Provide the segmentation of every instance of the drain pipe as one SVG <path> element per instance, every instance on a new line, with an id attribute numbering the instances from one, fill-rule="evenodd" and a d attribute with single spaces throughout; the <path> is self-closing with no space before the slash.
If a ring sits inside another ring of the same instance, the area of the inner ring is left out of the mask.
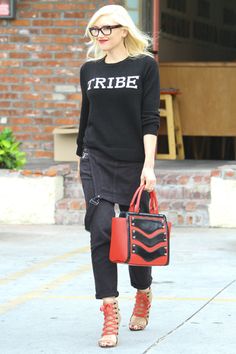
<path id="1" fill-rule="evenodd" d="M 158 61 L 159 42 L 160 18 L 160 0 L 153 0 L 153 51 L 156 61 Z"/>

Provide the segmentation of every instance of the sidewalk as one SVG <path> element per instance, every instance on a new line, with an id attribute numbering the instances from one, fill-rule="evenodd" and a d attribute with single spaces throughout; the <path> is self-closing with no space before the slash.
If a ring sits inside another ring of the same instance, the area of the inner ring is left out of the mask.
<path id="1" fill-rule="evenodd" d="M 198 354 L 206 352 L 210 354 L 236 354 L 235 320 L 236 312 L 236 229 L 174 228 L 171 239 L 171 264 L 167 267 L 153 268 L 153 287 L 154 298 L 149 324 L 145 331 L 136 333 L 128 330 L 128 323 L 132 310 L 135 291 L 129 285 L 127 265 L 119 265 L 119 274 L 120 308 L 122 318 L 118 346 L 113 349 L 100 349 L 96 344 L 101 333 L 102 321 L 102 314 L 99 310 L 100 302 L 94 299 L 94 289 L 89 250 L 89 234 L 78 226 L 40 225 L 36 226 L 0 225 L 0 353 L 5 354 L 93 354 L 107 352 L 111 353 L 142 354 Z"/>

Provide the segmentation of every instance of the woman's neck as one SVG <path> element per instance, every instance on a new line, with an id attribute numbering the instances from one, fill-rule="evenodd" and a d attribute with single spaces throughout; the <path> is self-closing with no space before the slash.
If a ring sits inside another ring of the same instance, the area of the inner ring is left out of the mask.
<path id="1" fill-rule="evenodd" d="M 129 56 L 128 52 L 124 47 L 124 50 L 114 51 L 107 51 L 106 54 L 105 62 L 108 63 L 115 63 L 121 61 L 125 59 Z"/>

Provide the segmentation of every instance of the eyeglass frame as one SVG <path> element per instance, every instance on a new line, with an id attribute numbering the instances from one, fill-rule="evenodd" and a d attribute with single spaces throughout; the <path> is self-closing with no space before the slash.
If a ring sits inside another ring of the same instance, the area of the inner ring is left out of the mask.
<path id="1" fill-rule="evenodd" d="M 98 37 L 100 32 L 105 36 L 110 36 L 112 32 L 112 29 L 124 27 L 120 24 L 116 24 L 118 25 L 105 25 L 99 28 L 100 27 L 91 27 L 90 26 L 89 31 L 91 35 L 91 36 L 96 37 Z M 108 28 L 109 28 L 110 32 L 109 34 L 104 34 L 103 29 L 105 28 L 103 27 Z M 98 31 L 97 35 L 93 35 L 92 32 L 93 30 L 97 30 Z"/>

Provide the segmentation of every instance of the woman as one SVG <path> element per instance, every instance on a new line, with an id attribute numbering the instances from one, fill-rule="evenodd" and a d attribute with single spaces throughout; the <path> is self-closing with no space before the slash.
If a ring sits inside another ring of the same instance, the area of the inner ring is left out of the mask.
<path id="1" fill-rule="evenodd" d="M 118 340 L 118 330 L 120 319 L 117 298 L 119 294 L 117 290 L 117 265 L 109 261 L 109 255 L 111 224 L 111 220 L 114 215 L 114 205 L 118 204 L 121 211 L 127 210 L 133 194 L 140 184 L 145 184 L 145 191 L 142 201 L 142 210 L 147 212 L 148 204 L 148 193 L 154 189 L 156 182 L 154 167 L 157 133 L 159 126 L 159 76 L 156 62 L 148 51 L 149 38 L 138 30 L 127 12 L 121 5 L 109 5 L 101 8 L 93 15 L 87 26 L 86 34 L 90 39 L 90 47 L 88 51 L 88 60 L 81 68 L 80 77 L 82 96 L 82 102 L 79 133 L 77 140 L 77 155 L 82 158 L 79 162 L 80 175 L 86 201 L 87 211 L 85 219 L 85 228 L 91 232 L 91 254 L 97 299 L 102 299 L 104 305 L 100 308 L 104 313 L 104 326 L 102 335 L 99 341 L 100 347 L 114 347 Z M 151 303 L 151 267 L 140 267 L 130 266 L 129 270 L 131 285 L 137 289 L 135 306 L 130 321 L 129 328 L 134 331 L 143 330 L 148 322 L 149 310 Z"/>

